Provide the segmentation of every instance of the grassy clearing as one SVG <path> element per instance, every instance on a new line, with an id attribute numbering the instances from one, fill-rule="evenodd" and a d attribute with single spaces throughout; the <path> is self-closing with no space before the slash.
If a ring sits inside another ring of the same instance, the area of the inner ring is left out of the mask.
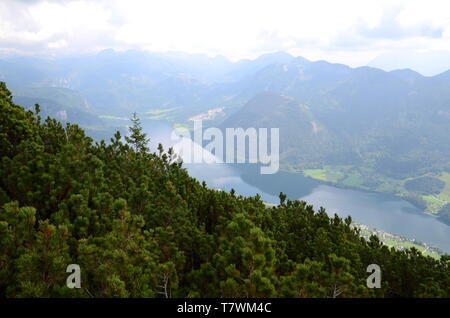
<path id="1" fill-rule="evenodd" d="M 324 167 L 327 175 L 328 180 L 332 182 L 336 182 L 336 183 L 344 179 L 350 172 L 352 168 L 349 166 L 330 166 L 328 165 Z"/>
<path id="2" fill-rule="evenodd" d="M 345 178 L 342 182 L 345 185 L 355 187 L 361 186 L 363 182 L 360 175 L 355 173 L 353 173 Z"/>
<path id="3" fill-rule="evenodd" d="M 358 169 L 350 166 L 330 166 L 326 165 L 323 169 L 307 169 L 303 171 L 304 175 L 318 180 L 331 182 L 336 183 L 340 183 L 347 186 L 356 187 L 362 187 L 363 181 L 364 179 L 360 173 Z"/>
<path id="4" fill-rule="evenodd" d="M 154 115 L 160 115 L 166 113 L 172 112 L 179 109 L 179 107 L 173 107 L 175 108 L 163 109 L 157 109 L 151 110 L 145 113 L 145 114 Z"/>
<path id="5" fill-rule="evenodd" d="M 446 201 L 441 200 L 436 197 L 432 195 L 425 195 L 421 197 L 423 198 L 422 199 L 426 201 L 428 205 L 428 208 L 433 210 L 438 208 L 446 203 Z"/>
<path id="6" fill-rule="evenodd" d="M 322 169 L 305 169 L 303 172 L 305 176 L 309 177 L 323 181 L 329 181 L 326 172 L 326 170 Z"/>
<path id="7" fill-rule="evenodd" d="M 173 118 L 172 116 L 168 116 L 167 114 L 163 113 L 164 114 L 155 115 L 146 117 L 143 119 L 154 120 L 169 120 Z"/>
<path id="8" fill-rule="evenodd" d="M 437 177 L 446 183 L 444 188 L 439 195 L 439 197 L 444 199 L 448 201 L 450 201 L 450 173 L 444 172 Z"/>
<path id="9" fill-rule="evenodd" d="M 175 123 L 173 126 L 174 129 L 181 128 L 189 130 L 193 130 L 193 127 L 191 125 L 180 123 Z"/>

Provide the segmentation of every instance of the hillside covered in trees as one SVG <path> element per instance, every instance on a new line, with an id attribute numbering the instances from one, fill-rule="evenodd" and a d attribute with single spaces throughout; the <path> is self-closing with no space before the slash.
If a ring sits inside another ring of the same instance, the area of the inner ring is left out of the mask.
<path id="1" fill-rule="evenodd" d="M 40 119 L 38 105 L 34 113 L 12 103 L 12 97 L 5 84 L 0 83 L 0 297 L 334 297 L 450 297 L 450 257 L 444 256 L 439 260 L 423 256 L 416 250 L 400 251 L 387 248 L 374 236 L 367 242 L 350 226 L 351 218 L 329 217 L 323 209 L 316 211 L 307 202 L 286 200 L 281 194 L 279 206 L 269 208 L 257 197 L 247 197 L 212 189 L 190 177 L 172 152 L 153 146 L 139 128 L 139 121 L 135 119 L 130 136 L 123 139 L 118 132 L 109 142 L 95 142 L 76 125 L 63 125 L 54 119 Z M 70 264 L 80 264 L 82 278 L 81 289 L 66 288 L 66 267 Z M 366 288 L 367 267 L 370 263 L 381 266 L 382 281 L 380 290 Z"/>

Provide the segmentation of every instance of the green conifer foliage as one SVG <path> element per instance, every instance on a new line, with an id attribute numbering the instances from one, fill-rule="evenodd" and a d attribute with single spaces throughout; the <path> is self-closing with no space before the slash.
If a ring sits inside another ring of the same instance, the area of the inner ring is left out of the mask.
<path id="1" fill-rule="evenodd" d="M 329 217 L 323 209 L 315 210 L 304 202 L 287 200 L 284 194 L 280 192 L 280 206 L 267 208 L 258 196 L 245 197 L 212 189 L 190 177 L 171 149 L 166 152 L 161 144 L 155 153 L 150 152 L 149 141 L 143 132 L 137 114 L 133 116 L 129 135 L 124 138 L 117 132 L 110 141 L 95 142 L 76 125 L 64 125 L 51 118 L 38 118 L 39 106 L 34 113 L 14 104 L 4 83 L 0 83 L 0 297 L 312 297 L 450 297 L 450 258 L 445 256 L 438 260 L 421 255 L 417 250 L 400 251 L 387 248 L 374 236 L 367 243 L 351 225 L 351 218 Z M 367 269 L 368 264 L 378 264 L 382 270 L 382 285 L 380 289 L 366 288 Z M 70 289 L 66 285 L 68 264 L 79 264 L 81 271 L 81 288 Z"/>

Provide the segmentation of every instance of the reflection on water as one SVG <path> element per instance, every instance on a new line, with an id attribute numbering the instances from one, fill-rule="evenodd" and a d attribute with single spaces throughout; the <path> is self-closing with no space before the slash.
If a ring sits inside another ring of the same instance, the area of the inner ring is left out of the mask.
<path id="1" fill-rule="evenodd" d="M 205 181 L 209 187 L 229 191 L 233 188 L 239 195 L 253 196 L 258 193 L 264 201 L 275 203 L 279 202 L 278 196 L 280 192 L 286 193 L 289 199 L 301 199 L 318 208 L 322 205 L 330 215 L 336 213 L 343 217 L 351 215 L 353 220 L 359 223 L 368 225 L 391 233 L 416 239 L 438 247 L 450 254 L 450 227 L 432 216 L 426 215 L 410 203 L 392 195 L 339 188 L 322 184 L 314 180 L 307 178 L 300 174 L 281 172 L 271 175 L 261 175 L 258 165 L 244 164 L 189 164 L 184 165 L 192 176 L 201 181 Z M 153 123 L 149 126 L 144 126 L 152 139 L 153 150 L 160 141 L 165 145 L 172 145 L 170 138 L 171 128 L 167 124 Z"/>

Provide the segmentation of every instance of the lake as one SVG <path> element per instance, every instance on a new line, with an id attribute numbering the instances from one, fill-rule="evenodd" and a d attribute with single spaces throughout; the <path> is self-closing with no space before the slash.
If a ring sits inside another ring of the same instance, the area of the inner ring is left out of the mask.
<path id="1" fill-rule="evenodd" d="M 435 217 L 425 214 L 419 209 L 407 201 L 392 195 L 340 188 L 324 184 L 296 173 L 280 172 L 270 175 L 260 175 L 258 165 L 244 164 L 211 164 L 200 163 L 184 165 L 192 176 L 201 181 L 205 181 L 209 187 L 229 191 L 233 189 L 240 195 L 253 196 L 259 193 L 263 201 L 279 204 L 278 194 L 284 192 L 290 200 L 297 199 L 306 201 L 317 209 L 323 206 L 330 215 L 337 214 L 342 217 L 350 215 L 355 222 L 363 224 L 391 233 L 418 240 L 437 247 L 450 254 L 450 226 L 443 223 Z M 151 149 L 155 150 L 158 142 L 168 146 L 174 143 L 170 138 L 172 129 L 169 125 L 159 122 L 143 122 L 145 130 L 151 138 Z"/>

